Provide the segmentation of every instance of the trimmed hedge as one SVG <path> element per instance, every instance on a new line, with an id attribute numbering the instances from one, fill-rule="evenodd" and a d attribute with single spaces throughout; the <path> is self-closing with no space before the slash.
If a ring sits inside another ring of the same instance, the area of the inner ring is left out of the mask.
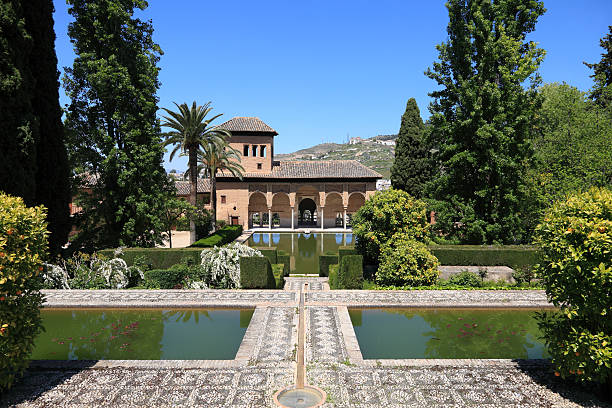
<path id="1" fill-rule="evenodd" d="M 284 280 L 284 270 L 285 268 L 284 264 L 272 264 L 272 268 L 274 276 L 276 283 L 276 288 L 279 289 L 283 289 L 285 281 Z"/>
<path id="2" fill-rule="evenodd" d="M 284 266 L 284 271 L 283 275 L 287 277 L 290 273 L 290 254 L 282 250 L 278 250 L 277 253 L 277 263 L 279 264 L 283 264 Z"/>
<path id="3" fill-rule="evenodd" d="M 337 264 L 332 264 L 330 265 L 329 266 L 329 274 L 328 283 L 330 287 L 330 289 L 335 290 L 333 289 L 338 289 L 338 282 L 337 284 L 338 278 L 338 273 L 339 265 Z"/>
<path id="4" fill-rule="evenodd" d="M 357 255 L 359 254 L 354 246 L 340 246 L 338 249 L 338 263 L 341 264 L 341 262 L 344 256 L 349 255 Z"/>
<path id="5" fill-rule="evenodd" d="M 265 257 L 254 257 L 240 257 L 240 277 L 241 287 L 245 289 L 274 289 L 276 286 L 276 282 L 269 259 Z"/>
<path id="6" fill-rule="evenodd" d="M 271 264 L 275 264 L 280 263 L 278 260 L 277 255 L 277 251 L 276 247 L 254 247 L 252 248 L 256 249 L 261 252 L 264 257 L 268 258 Z"/>
<path id="7" fill-rule="evenodd" d="M 155 269 L 144 272 L 144 284 L 147 288 L 154 289 L 169 289 L 182 288 L 182 284 L 188 272 L 188 267 L 182 264 L 178 264 L 169 269 Z"/>
<path id="8" fill-rule="evenodd" d="M 329 276 L 329 269 L 330 265 L 339 263 L 339 256 L 336 254 L 331 255 L 327 254 L 328 255 L 320 255 L 318 259 L 319 276 L 324 277 Z"/>
<path id="9" fill-rule="evenodd" d="M 241 225 L 227 225 L 218 230 L 213 234 L 199 240 L 194 243 L 189 247 L 193 248 L 205 248 L 224 245 L 233 241 L 241 235 L 243 230 Z"/>
<path id="10" fill-rule="evenodd" d="M 363 289 L 363 257 L 360 255 L 345 255 L 342 259 L 338 270 L 337 285 L 339 289 Z"/>
<path id="11" fill-rule="evenodd" d="M 202 261 L 200 255 L 202 250 L 198 248 L 125 248 L 121 257 L 126 262 L 128 266 L 132 266 L 137 257 L 146 257 L 153 269 L 167 269 L 186 260 L 192 263 L 198 264 Z M 97 252 L 108 258 L 114 258 L 114 249 L 107 249 Z"/>
<path id="12" fill-rule="evenodd" d="M 539 263 L 540 255 L 537 247 L 531 246 L 513 246 L 509 245 L 503 246 L 454 245 L 449 245 L 441 246 L 433 245 L 428 248 L 442 265 L 489 266 L 495 266 L 504 265 L 514 268 L 531 267 Z"/>

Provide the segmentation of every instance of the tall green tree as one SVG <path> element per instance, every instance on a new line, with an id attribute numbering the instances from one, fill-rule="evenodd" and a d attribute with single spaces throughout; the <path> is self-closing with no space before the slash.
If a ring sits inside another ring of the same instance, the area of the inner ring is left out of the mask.
<path id="1" fill-rule="evenodd" d="M 199 153 L 199 158 L 207 173 L 210 179 L 211 185 L 211 196 L 212 214 L 213 232 L 216 226 L 217 214 L 216 176 L 220 172 L 230 174 L 242 180 L 242 176 L 244 169 L 240 163 L 240 153 L 226 143 L 221 144 L 210 141 Z"/>
<path id="2" fill-rule="evenodd" d="M 415 99 L 411 97 L 407 103 L 405 113 L 402 115 L 400 128 L 395 149 L 395 158 L 391 170 L 391 182 L 394 188 L 406 191 L 413 196 L 417 198 L 422 198 L 425 185 L 429 179 L 430 175 L 430 168 L 427 151 L 424 141 L 424 135 L 425 127 L 421 118 L 419 109 Z"/>
<path id="3" fill-rule="evenodd" d="M 179 105 L 174 103 L 178 110 L 177 112 L 162 108 L 170 116 L 164 116 L 162 126 L 173 129 L 165 134 L 164 146 L 175 145 L 170 155 L 170 161 L 179 150 L 182 154 L 188 156 L 188 168 L 190 183 L 190 204 L 196 207 L 197 194 L 198 166 L 198 151 L 207 149 L 211 146 L 226 146 L 225 139 L 231 135 L 225 130 L 209 127 L 212 122 L 223 114 L 219 114 L 207 119 L 206 117 L 212 110 L 210 101 L 203 106 L 198 106 L 194 100 L 190 109 L 186 103 Z M 190 219 L 190 243 L 195 242 L 196 238 L 195 222 Z"/>
<path id="4" fill-rule="evenodd" d="M 76 20 L 67 28 L 76 54 L 73 66 L 66 69 L 64 85 L 71 99 L 66 122 L 71 131 L 68 141 L 72 158 L 78 162 L 80 170 L 86 171 L 94 180 L 91 193 L 80 194 L 84 210 L 80 221 L 82 242 L 93 243 L 97 246 L 151 246 L 161 241 L 163 226 L 161 219 L 163 202 L 173 194 L 170 183 L 162 166 L 163 152 L 160 127 L 156 116 L 158 99 L 156 93 L 159 87 L 157 64 L 162 51 L 152 38 L 153 29 L 152 24 L 133 17 L 135 9 L 145 10 L 148 2 L 140 0 L 68 0 L 69 12 Z"/>
<path id="5" fill-rule="evenodd" d="M 2 123 L 0 158 L 0 190 L 23 197 L 27 205 L 43 204 L 48 210 L 47 217 L 50 234 L 49 241 L 51 253 L 57 253 L 66 240 L 70 227 L 68 205 L 70 198 L 68 179 L 69 172 L 59 105 L 57 59 L 54 46 L 55 34 L 53 28 L 53 4 L 51 0 L 34 0 L 26 2 L 14 0 L 2 2 L 0 6 L 0 53 L 4 56 L 0 60 L 0 119 Z"/>
<path id="6" fill-rule="evenodd" d="M 442 232 L 465 243 L 514 243 L 526 240 L 525 229 L 526 215 L 522 207 L 525 200 L 524 175 L 531 153 L 528 141 L 532 121 L 538 107 L 537 85 L 539 81 L 537 71 L 545 52 L 524 37 L 534 29 L 538 18 L 545 10 L 542 2 L 531 0 L 451 0 L 447 4 L 449 14 L 448 41 L 438 45 L 439 59 L 425 74 L 436 82 L 439 89 L 429 94 L 435 99 L 430 106 L 433 141 L 438 149 L 438 173 L 429 193 L 446 204 L 445 210 L 453 222 L 444 224 L 452 228 Z"/>
<path id="7" fill-rule="evenodd" d="M 609 33 L 600 40 L 600 46 L 605 50 L 599 63 L 583 63 L 592 70 L 593 68 L 593 73 L 592 77 L 595 83 L 589 96 L 601 106 L 605 106 L 612 110 L 612 26 L 609 26 Z"/>

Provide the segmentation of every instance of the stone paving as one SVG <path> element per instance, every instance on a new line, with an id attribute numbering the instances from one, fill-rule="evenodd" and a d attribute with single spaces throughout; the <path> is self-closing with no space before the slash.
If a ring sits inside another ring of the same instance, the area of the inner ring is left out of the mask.
<path id="1" fill-rule="evenodd" d="M 324 389 L 329 395 L 324 407 L 612 407 L 596 398 L 594 392 L 571 385 L 553 376 L 549 362 L 540 360 L 363 360 L 346 306 L 411 307 L 550 307 L 542 291 L 416 291 L 410 292 L 330 291 L 325 278 L 288 278 L 285 291 L 234 291 L 226 290 L 190 291 L 45 291 L 46 307 L 257 307 L 235 359 L 210 361 L 185 360 L 177 361 L 35 361 L 20 382 L 8 393 L 0 397 L 0 406 L 37 407 L 152 407 L 185 406 L 218 407 L 271 407 L 273 393 L 295 382 L 299 287 L 306 281 L 311 291 L 306 293 L 305 321 L 306 333 L 305 356 L 308 383 Z"/>

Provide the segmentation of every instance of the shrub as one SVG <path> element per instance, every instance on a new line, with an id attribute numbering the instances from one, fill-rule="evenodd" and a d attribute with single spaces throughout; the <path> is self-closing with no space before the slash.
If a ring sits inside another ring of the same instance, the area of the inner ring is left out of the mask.
<path id="1" fill-rule="evenodd" d="M 436 257 L 431 254 L 425 244 L 412 240 L 410 235 L 397 234 L 384 246 L 383 246 L 379 268 L 376 274 L 376 282 L 380 285 L 413 286 L 432 285 L 437 281 L 439 273 L 438 269 L 439 263 Z"/>
<path id="2" fill-rule="evenodd" d="M 526 284 L 530 284 L 534 280 L 536 276 L 534 268 L 529 266 L 524 266 L 522 267 L 517 267 L 512 274 L 513 278 L 518 285 Z"/>
<path id="3" fill-rule="evenodd" d="M 199 264 L 201 259 L 201 248 L 124 248 L 120 257 L 125 260 L 128 266 L 136 265 L 136 259 L 145 257 L 150 265 L 148 269 L 167 269 L 176 264 L 188 262 Z M 98 251 L 98 255 L 105 256 L 109 258 L 113 258 L 115 250 L 111 249 Z"/>
<path id="4" fill-rule="evenodd" d="M 539 261 L 539 255 L 538 248 L 534 246 L 516 246 L 512 245 L 498 246 L 458 245 L 433 245 L 428 248 L 438 259 L 442 265 L 485 266 L 495 266 L 504 265 L 513 268 L 534 267 Z"/>
<path id="5" fill-rule="evenodd" d="M 262 255 L 269 259 L 270 263 L 274 264 L 278 263 L 277 255 L 277 251 L 276 247 L 256 247 L 257 250 L 261 252 Z"/>
<path id="6" fill-rule="evenodd" d="M 336 254 L 332 255 L 320 255 L 318 259 L 319 272 L 319 276 L 324 277 L 329 276 L 329 269 L 330 265 L 334 264 L 338 264 L 338 260 L 339 256 Z"/>
<path id="7" fill-rule="evenodd" d="M 394 234 L 401 232 L 405 233 L 414 240 L 423 242 L 427 239 L 429 228 L 426 216 L 426 203 L 414 198 L 402 190 L 389 189 L 384 191 L 380 191 L 369 198 L 353 217 L 352 222 L 353 232 L 357 240 L 356 247 L 359 253 L 363 255 L 367 263 L 378 263 L 381 249 Z"/>
<path id="8" fill-rule="evenodd" d="M 290 254 L 282 250 L 278 250 L 277 253 L 277 261 L 279 264 L 283 264 L 284 266 L 283 276 L 289 276 L 290 272 Z"/>
<path id="9" fill-rule="evenodd" d="M 542 250 L 542 260 L 537 271 L 549 299 L 558 308 L 559 312 L 539 314 L 539 320 L 553 363 L 562 377 L 570 377 L 580 381 L 607 382 L 612 388 L 612 280 L 612 194 L 611 190 L 594 188 L 587 192 L 570 196 L 565 200 L 556 203 L 546 212 L 542 223 L 536 227 L 535 240 Z"/>
<path id="10" fill-rule="evenodd" d="M 242 225 L 228 225 L 216 231 L 215 233 L 197 241 L 190 246 L 193 248 L 207 248 L 216 246 L 220 246 L 224 245 L 233 241 L 237 238 L 242 234 Z"/>
<path id="11" fill-rule="evenodd" d="M 330 289 L 335 290 L 333 289 L 338 289 L 338 273 L 339 265 L 337 264 L 333 264 L 329 265 L 329 274 L 328 283 L 330 287 Z"/>
<path id="12" fill-rule="evenodd" d="M 267 257 L 250 256 L 240 257 L 240 279 L 241 287 L 245 289 L 255 289 L 276 288 L 276 282 L 270 262 Z"/>
<path id="13" fill-rule="evenodd" d="M 22 375 L 28 363 L 29 356 L 34 346 L 34 339 L 42 329 L 39 310 L 42 305 L 43 298 L 39 290 L 42 284 L 42 264 L 47 248 L 45 213 L 44 207 L 27 208 L 21 198 L 15 197 L 0 193 L 0 374 L 0 390 L 8 390 L 16 379 Z"/>
<path id="14" fill-rule="evenodd" d="M 218 288 L 224 288 L 228 289 L 241 287 L 240 257 L 260 257 L 264 256 L 258 250 L 239 243 L 233 243 L 224 247 L 216 247 L 208 249 L 204 249 L 201 253 L 201 266 L 199 270 L 200 276 L 207 281 L 201 281 L 209 287 Z M 189 284 L 190 287 L 195 280 L 191 278 Z"/>
<path id="15" fill-rule="evenodd" d="M 468 271 L 463 271 L 459 273 L 450 277 L 448 283 L 453 285 L 473 287 L 482 287 L 482 279 L 476 274 L 472 272 Z"/>
<path id="16" fill-rule="evenodd" d="M 274 277 L 276 281 L 276 288 L 279 289 L 283 289 L 285 284 L 284 277 L 284 270 L 285 268 L 283 264 L 271 264 Z"/>
<path id="17" fill-rule="evenodd" d="M 355 255 L 359 254 L 357 250 L 354 246 L 340 246 L 338 249 L 338 263 L 340 264 L 342 260 L 343 257 L 347 255 Z"/>
<path id="18" fill-rule="evenodd" d="M 174 289 L 183 287 L 183 282 L 188 272 L 188 266 L 181 264 L 177 264 L 171 268 L 163 270 L 155 269 L 144 272 L 144 284 L 147 288 L 154 289 Z"/>
<path id="19" fill-rule="evenodd" d="M 337 278 L 337 287 L 340 289 L 362 289 L 363 285 L 363 257 L 360 255 L 345 255 L 340 263 Z"/>

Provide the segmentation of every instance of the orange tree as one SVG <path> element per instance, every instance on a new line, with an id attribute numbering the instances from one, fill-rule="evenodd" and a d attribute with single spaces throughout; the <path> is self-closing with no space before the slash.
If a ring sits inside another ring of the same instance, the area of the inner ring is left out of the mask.
<path id="1" fill-rule="evenodd" d="M 536 228 L 536 244 L 541 248 L 543 258 L 538 271 L 550 302 L 559 308 L 559 312 L 539 314 L 539 322 L 557 371 L 556 375 L 573 378 L 579 381 L 595 381 L 612 385 L 612 191 L 605 189 L 594 188 L 586 192 L 570 196 L 552 206 L 545 214 L 543 222 Z"/>
<path id="2" fill-rule="evenodd" d="M 43 299 L 39 290 L 42 285 L 42 262 L 46 254 L 47 236 L 44 207 L 27 208 L 21 198 L 10 196 L 0 192 L 0 390 L 8 389 L 26 368 L 29 356 L 33 348 L 35 337 L 42 329 L 39 309 Z"/>

